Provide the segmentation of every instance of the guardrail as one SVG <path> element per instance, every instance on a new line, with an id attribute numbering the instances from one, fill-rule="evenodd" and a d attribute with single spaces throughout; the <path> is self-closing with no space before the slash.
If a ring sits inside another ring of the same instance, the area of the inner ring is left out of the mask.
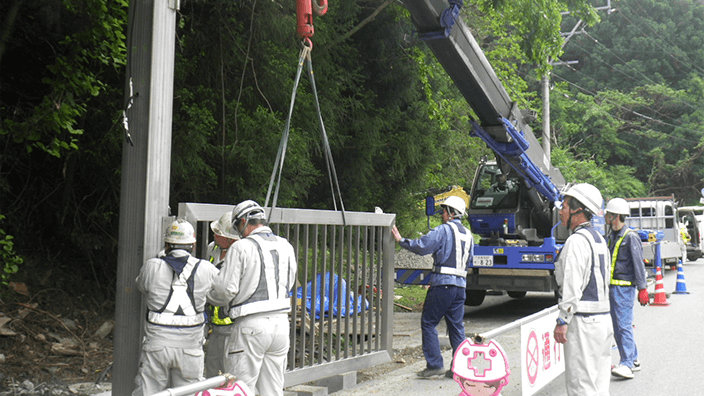
<path id="1" fill-rule="evenodd" d="M 344 220 L 341 212 L 303 209 L 265 208 L 269 218 L 269 225 L 276 234 L 288 239 L 295 249 L 298 266 L 298 283 L 291 299 L 291 343 L 284 386 L 287 387 L 373 366 L 390 361 L 393 355 L 393 297 L 394 275 L 393 267 L 395 244 L 390 231 L 395 222 L 395 215 L 357 212 L 345 212 Z M 178 215 L 197 225 L 200 257 L 202 257 L 210 237 L 209 223 L 220 218 L 223 213 L 232 209 L 232 205 L 180 203 Z"/>

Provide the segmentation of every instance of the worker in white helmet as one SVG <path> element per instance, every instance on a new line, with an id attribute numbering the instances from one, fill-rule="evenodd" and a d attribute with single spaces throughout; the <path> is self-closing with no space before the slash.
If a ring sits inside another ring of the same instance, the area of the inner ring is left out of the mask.
<path id="1" fill-rule="evenodd" d="M 596 187 L 586 183 L 569 186 L 564 196 L 559 213 L 562 224 L 573 233 L 567 239 L 555 262 L 555 276 L 560 296 L 558 303 L 559 312 L 554 333 L 555 342 L 565 344 L 565 379 L 568 396 L 601 395 L 608 395 L 611 363 L 611 342 L 613 335 L 613 328 L 609 311 L 610 254 L 606 242 L 599 231 L 590 224 L 592 217 L 600 213 L 603 203 L 602 195 Z"/>
<path id="2" fill-rule="evenodd" d="M 433 271 L 430 276 L 430 287 L 426 295 L 421 318 L 422 344 L 424 356 L 426 360 L 426 368 L 417 374 L 421 379 L 444 375 L 452 379 L 452 370 L 445 371 L 436 327 L 444 316 L 448 327 L 450 342 L 454 353 L 465 338 L 465 331 L 463 322 L 467 268 L 473 252 L 473 240 L 471 232 L 462 225 L 461 220 L 465 213 L 466 203 L 461 197 L 450 196 L 441 205 L 443 223 L 421 238 L 412 240 L 401 236 L 396 226 L 392 227 L 392 234 L 401 247 L 420 255 L 433 254 L 434 262 Z"/>
<path id="3" fill-rule="evenodd" d="M 608 231 L 607 236 L 608 245 L 611 255 L 611 277 L 609 291 L 609 295 L 614 334 L 620 357 L 619 364 L 612 368 L 611 372 L 613 376 L 629 379 L 635 378 L 633 372 L 641 370 L 633 331 L 634 301 L 638 289 L 638 300 L 642 306 L 649 304 L 649 297 L 647 289 L 647 280 L 643 258 L 643 252 L 642 243 L 638 234 L 625 225 L 625 219 L 630 213 L 630 207 L 624 198 L 613 198 L 607 204 L 605 210 L 605 219 Z"/>
<path id="4" fill-rule="evenodd" d="M 228 250 L 220 273 L 209 296 L 216 305 L 229 305 L 229 315 L 233 322 L 233 333 L 229 343 L 225 369 L 260 395 L 283 395 L 284 372 L 290 343 L 289 339 L 290 327 L 288 316 L 291 292 L 296 280 L 297 267 L 293 246 L 285 239 L 274 234 L 266 224 L 266 215 L 263 208 L 254 201 L 248 200 L 235 206 L 232 212 L 232 226 L 243 238 L 232 245 Z"/>
<path id="5" fill-rule="evenodd" d="M 151 395 L 166 389 L 200 381 L 203 377 L 204 354 L 203 350 L 206 296 L 211 289 L 218 272 L 214 265 L 205 260 L 201 260 L 191 256 L 197 240 L 193 226 L 185 220 L 177 219 L 167 229 L 165 235 L 165 248 L 158 257 L 147 260 L 141 269 L 136 281 L 137 288 L 143 293 L 147 307 L 147 319 L 138 372 L 135 382 L 137 386 L 132 395 L 136 396 Z"/>
<path id="6" fill-rule="evenodd" d="M 232 321 L 229 315 L 227 306 L 220 307 L 208 303 L 207 308 L 209 320 L 209 330 L 207 338 L 207 345 L 205 357 L 205 376 L 209 378 L 225 373 L 225 362 L 226 352 L 232 329 Z M 218 220 L 211 222 L 210 227 L 214 235 L 214 240 L 208 245 L 206 259 L 220 269 L 224 261 L 228 248 L 235 242 L 240 239 L 239 233 L 233 229 L 231 217 L 232 212 L 228 209 Z"/>

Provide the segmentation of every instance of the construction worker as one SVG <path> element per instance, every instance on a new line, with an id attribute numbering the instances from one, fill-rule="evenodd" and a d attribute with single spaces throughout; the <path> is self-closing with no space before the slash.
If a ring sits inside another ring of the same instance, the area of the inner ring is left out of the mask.
<path id="1" fill-rule="evenodd" d="M 211 289 L 218 272 L 214 265 L 205 260 L 201 260 L 192 256 L 196 238 L 193 226 L 185 220 L 177 219 L 167 229 L 165 235 L 165 248 L 158 257 L 147 260 L 141 269 L 136 281 L 137 288 L 143 293 L 147 307 L 147 319 L 138 372 L 135 382 L 137 386 L 132 396 L 151 395 L 171 387 L 176 387 L 203 380 L 204 355 L 203 351 L 206 296 Z"/>
<path id="2" fill-rule="evenodd" d="M 392 229 L 392 234 L 401 247 L 420 255 L 433 254 L 434 265 L 429 282 L 430 286 L 425 299 L 421 318 L 422 346 L 427 368 L 416 374 L 420 377 L 427 378 L 442 375 L 452 379 L 452 370 L 445 371 L 436 327 L 444 316 L 448 327 L 450 342 L 454 353 L 465 338 L 465 331 L 463 323 L 467 266 L 472 257 L 473 247 L 472 233 L 461 224 L 461 219 L 465 213 L 466 205 L 464 200 L 456 196 L 450 196 L 441 205 L 443 223 L 421 238 L 412 240 L 402 237 L 395 225 Z"/>
<path id="3" fill-rule="evenodd" d="M 225 360 L 227 347 L 232 331 L 232 321 L 229 316 L 227 306 L 219 307 L 208 304 L 207 309 L 209 320 L 209 333 L 207 337 L 207 347 L 205 355 L 205 374 L 207 378 L 211 378 L 225 372 Z M 216 221 L 211 222 L 210 226 L 214 236 L 214 240 L 208 245 L 207 252 L 207 260 L 212 263 L 219 269 L 222 267 L 228 248 L 236 241 L 240 239 L 239 233 L 232 228 L 231 211 L 227 211 Z"/>
<path id="4" fill-rule="evenodd" d="M 283 395 L 284 372 L 290 343 L 289 339 L 290 327 L 288 318 L 291 291 L 296 281 L 297 266 L 293 246 L 285 239 L 275 235 L 266 224 L 266 215 L 263 208 L 253 200 L 247 200 L 236 205 L 232 212 L 232 226 L 243 238 L 229 248 L 220 273 L 209 296 L 216 305 L 229 305 L 229 315 L 233 322 L 232 338 L 229 342 L 225 370 L 262 395 Z"/>
<path id="5" fill-rule="evenodd" d="M 622 198 L 614 198 L 608 202 L 605 211 L 605 219 L 607 227 L 607 237 L 609 249 L 611 253 L 611 277 L 609 291 L 609 295 L 614 334 L 620 357 L 620 363 L 611 369 L 611 373 L 615 376 L 630 379 L 634 378 L 633 372 L 640 370 L 640 364 L 638 360 L 638 353 L 633 332 L 633 311 L 637 288 L 638 290 L 638 300 L 642 306 L 649 304 L 646 273 L 644 265 L 642 243 L 637 233 L 625 226 L 625 219 L 630 213 L 629 204 Z"/>
<path id="6" fill-rule="evenodd" d="M 572 396 L 597 395 L 609 395 L 611 356 L 611 340 L 613 336 L 613 329 L 609 311 L 610 254 L 606 242 L 598 230 L 591 225 L 590 221 L 592 217 L 600 212 L 603 204 L 602 196 L 597 188 L 586 183 L 569 186 L 564 195 L 559 213 L 562 224 L 572 232 L 566 241 L 555 263 L 555 276 L 560 296 L 558 303 L 559 312 L 554 333 L 555 342 L 565 344 L 565 376 L 567 395 Z"/>

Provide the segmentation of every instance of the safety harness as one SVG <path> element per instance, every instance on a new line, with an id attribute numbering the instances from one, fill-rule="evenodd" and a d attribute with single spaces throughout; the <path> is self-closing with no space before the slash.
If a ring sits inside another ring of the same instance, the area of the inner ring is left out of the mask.
<path id="1" fill-rule="evenodd" d="M 163 307 L 157 311 L 149 310 L 147 314 L 147 321 L 152 324 L 168 326 L 185 327 L 199 326 L 205 322 L 205 317 L 204 312 L 197 312 L 195 308 L 195 302 L 193 294 L 194 284 L 194 275 L 200 263 L 200 260 L 191 256 L 187 257 L 184 266 L 183 258 L 176 258 L 172 256 L 166 256 L 161 258 L 174 270 L 170 293 Z"/>

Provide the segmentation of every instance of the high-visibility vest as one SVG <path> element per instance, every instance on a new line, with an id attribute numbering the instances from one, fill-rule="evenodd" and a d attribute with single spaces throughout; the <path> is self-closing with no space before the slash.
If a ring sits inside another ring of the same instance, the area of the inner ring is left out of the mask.
<path id="1" fill-rule="evenodd" d="M 185 327 L 199 326 L 205 322 L 205 317 L 204 312 L 198 312 L 194 305 L 193 286 L 194 276 L 200 263 L 199 259 L 192 257 L 188 257 L 187 262 L 180 274 L 174 273 L 169 297 L 161 309 L 155 311 L 150 309 L 147 314 L 147 321 L 152 324 L 168 326 Z"/>
<path id="2" fill-rule="evenodd" d="M 628 228 L 624 233 L 617 241 L 614 247 L 614 250 L 612 254 L 612 262 L 610 274 L 610 284 L 620 286 L 632 286 L 632 282 L 630 281 L 614 279 L 614 271 L 620 247 L 622 242 L 625 236 L 632 230 Z"/>
<path id="3" fill-rule="evenodd" d="M 219 326 L 227 326 L 233 323 L 227 312 L 227 307 L 223 306 L 212 306 L 212 311 L 211 324 Z"/>
<path id="4" fill-rule="evenodd" d="M 292 284 L 289 274 L 290 264 L 288 255 L 282 254 L 279 248 L 281 243 L 288 243 L 276 236 L 266 239 L 259 234 L 249 236 L 241 241 L 250 241 L 257 247 L 260 260 L 260 277 L 258 285 L 253 294 L 245 301 L 236 305 L 232 305 L 229 312 L 231 319 L 255 313 L 285 311 L 290 310 L 290 300 L 288 287 Z"/>
<path id="5" fill-rule="evenodd" d="M 233 323 L 227 312 L 228 310 L 226 306 L 213 306 L 210 304 L 208 304 L 211 315 L 211 324 L 219 326 L 227 326 Z M 222 248 L 215 244 L 212 254 L 210 258 L 210 262 L 214 264 L 215 258 L 217 256 L 219 257 L 222 253 Z M 222 260 L 216 266 L 219 270 L 222 266 Z"/>
<path id="6" fill-rule="evenodd" d="M 457 225 L 450 221 L 449 220 L 446 224 L 450 226 L 454 238 L 455 252 L 445 265 L 437 265 L 433 267 L 433 272 L 437 273 L 454 275 L 466 278 L 467 274 L 466 268 L 470 257 L 473 240 L 471 233 L 465 228 L 466 233 L 461 233 Z"/>

